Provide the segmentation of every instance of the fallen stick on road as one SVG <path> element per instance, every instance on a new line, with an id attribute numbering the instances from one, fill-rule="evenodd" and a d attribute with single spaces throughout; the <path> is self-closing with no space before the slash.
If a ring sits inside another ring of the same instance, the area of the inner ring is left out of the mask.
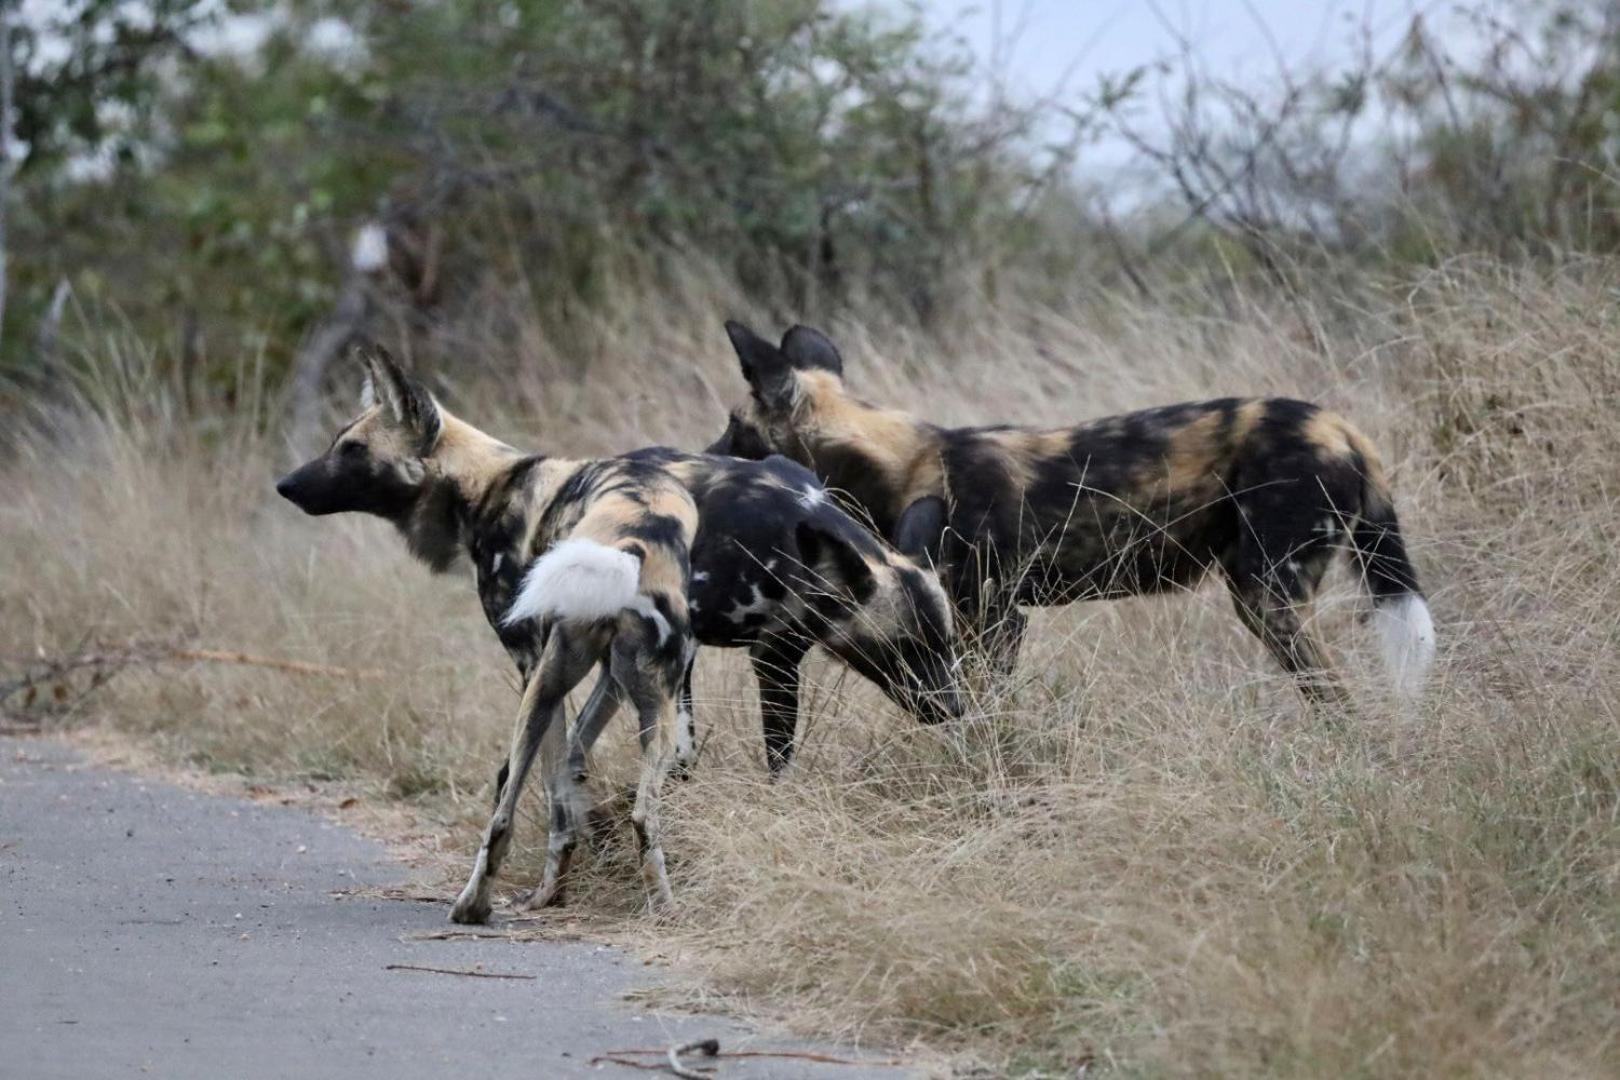
<path id="1" fill-rule="evenodd" d="M 606 1062 L 648 1071 L 667 1072 L 679 1077 L 705 1080 L 716 1071 L 712 1068 L 688 1067 L 681 1060 L 682 1055 L 700 1051 L 705 1057 L 717 1059 L 737 1059 L 754 1058 L 809 1061 L 813 1063 L 844 1066 L 899 1067 L 904 1063 L 894 1060 L 854 1060 L 806 1051 L 720 1051 L 718 1039 L 709 1039 L 671 1046 L 666 1050 L 638 1049 L 620 1049 L 610 1050 L 590 1059 L 587 1064 L 591 1066 Z M 645 1056 L 664 1059 L 654 1062 L 631 1061 L 632 1056 Z"/>
<path id="2" fill-rule="evenodd" d="M 487 972 L 470 969 L 455 969 L 403 964 L 387 964 L 384 970 L 422 972 L 461 976 L 517 980 L 536 980 L 536 975 Z"/>
<path id="3" fill-rule="evenodd" d="M 707 1075 L 716 1071 L 712 1068 L 688 1069 L 682 1064 L 681 1057 L 683 1053 L 696 1052 L 710 1058 L 718 1057 L 720 1052 L 718 1039 L 708 1039 L 681 1045 L 672 1045 L 667 1051 L 667 1061 L 671 1072 L 685 1080 L 705 1080 Z"/>

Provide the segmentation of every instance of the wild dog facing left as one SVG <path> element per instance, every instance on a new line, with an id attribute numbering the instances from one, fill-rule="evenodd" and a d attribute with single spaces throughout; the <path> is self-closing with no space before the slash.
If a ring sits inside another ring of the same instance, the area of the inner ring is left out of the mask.
<path id="1" fill-rule="evenodd" d="M 362 414 L 338 433 L 328 451 L 277 482 L 277 491 L 310 514 L 363 511 L 394 522 L 415 554 L 440 571 L 465 550 L 477 565 L 486 613 L 522 672 L 524 688 L 497 802 L 469 880 L 451 912 L 454 922 L 485 922 L 491 911 L 490 886 L 511 843 L 517 799 L 538 751 L 550 799 L 551 831 L 544 876 L 528 902 L 543 905 L 559 896 L 578 831 L 580 795 L 565 749 L 564 698 L 599 662 L 607 666 L 617 690 L 635 705 L 643 760 L 632 817 L 642 852 L 642 872 L 654 907 L 672 904 L 661 845 L 658 809 L 660 787 L 672 761 L 671 739 L 680 684 L 693 650 L 686 595 L 698 512 L 686 489 L 653 463 L 620 460 L 591 462 L 523 455 L 447 413 L 380 349 L 364 353 L 368 376 Z"/>

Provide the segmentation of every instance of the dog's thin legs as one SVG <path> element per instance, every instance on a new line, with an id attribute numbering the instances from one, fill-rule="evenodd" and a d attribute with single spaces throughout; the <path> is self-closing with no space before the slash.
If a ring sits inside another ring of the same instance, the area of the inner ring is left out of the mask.
<path id="1" fill-rule="evenodd" d="M 637 711 L 642 762 L 631 819 L 642 855 L 642 872 L 652 910 L 661 913 L 673 912 L 674 904 L 661 843 L 660 800 L 663 781 L 672 763 L 671 729 L 674 722 L 679 679 L 685 664 L 673 671 L 661 671 L 641 647 L 635 635 L 622 633 L 613 646 L 613 672 Z"/>
<path id="2" fill-rule="evenodd" d="M 692 685 L 695 656 L 686 666 L 680 687 L 676 718 L 676 727 L 674 735 L 674 769 L 677 776 L 684 777 L 696 761 L 696 737 Z"/>
<path id="3" fill-rule="evenodd" d="M 1286 672 L 1293 676 L 1301 692 L 1312 702 L 1321 705 L 1341 705 L 1348 702 L 1348 694 L 1334 676 L 1326 652 L 1304 623 L 1301 614 L 1302 605 L 1279 600 L 1267 590 L 1255 588 L 1245 589 L 1234 587 L 1232 591 L 1234 606 L 1242 622 L 1265 646 Z"/>
<path id="4" fill-rule="evenodd" d="M 622 691 L 613 677 L 608 662 L 601 664 L 599 679 L 576 719 L 569 745 L 568 768 L 576 780 L 583 781 L 587 775 L 587 753 L 594 745 L 607 725 L 615 716 L 623 698 Z"/>
<path id="5" fill-rule="evenodd" d="M 563 705 L 567 694 L 587 673 L 597 657 L 585 635 L 576 636 L 558 630 L 550 635 L 546 650 L 531 676 L 516 719 L 508 759 L 508 775 L 468 881 L 452 909 L 451 920 L 458 923 L 483 923 L 491 912 L 490 886 L 511 843 L 517 801 L 544 735 L 553 726 L 561 727 Z"/>
<path id="6" fill-rule="evenodd" d="M 586 755 L 617 710 L 623 695 L 605 663 L 598 681 L 575 722 L 566 760 L 556 753 L 552 731 L 548 731 L 541 748 L 542 767 L 547 783 L 550 826 L 546 864 L 540 883 L 519 906 L 527 910 L 563 903 L 566 876 L 578 839 L 580 825 L 587 811 L 584 801 L 587 776 Z"/>
<path id="7" fill-rule="evenodd" d="M 582 801 L 583 788 L 562 751 L 563 736 L 559 726 L 547 731 L 542 740 L 540 755 L 548 793 L 549 829 L 546 861 L 540 884 L 519 904 L 521 908 L 532 909 L 562 902 L 566 877 L 578 839 L 580 822 L 585 811 Z"/>
<path id="8" fill-rule="evenodd" d="M 800 664 L 808 648 L 807 643 L 792 637 L 773 639 L 757 644 L 751 651 L 754 672 L 758 682 L 767 768 L 772 777 L 779 775 L 791 761 L 794 753 L 798 719 Z"/>

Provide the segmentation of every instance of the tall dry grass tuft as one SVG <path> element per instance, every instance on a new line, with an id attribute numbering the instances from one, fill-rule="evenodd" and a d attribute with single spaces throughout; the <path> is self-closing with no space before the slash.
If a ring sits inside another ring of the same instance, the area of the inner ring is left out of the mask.
<path id="1" fill-rule="evenodd" d="M 653 932 L 735 1005 L 787 1015 L 803 1028 L 915 1044 L 1019 1073 L 1092 1060 L 1136 1075 L 1613 1075 L 1620 1065 L 1620 649 L 1620 462 L 1610 446 L 1620 392 L 1620 317 L 1610 304 L 1617 266 L 1593 262 L 1544 272 L 1464 262 L 1348 297 L 1251 295 L 1228 284 L 1149 303 L 1098 297 L 1059 310 L 984 304 L 931 335 L 867 311 L 833 321 L 858 392 L 948 421 L 1022 419 L 1053 424 L 1196 395 L 1287 392 L 1344 410 L 1383 447 L 1439 626 L 1443 653 L 1430 694 L 1407 710 L 1385 695 L 1349 575 L 1327 592 L 1319 617 L 1362 702 L 1350 717 L 1308 711 L 1232 618 L 1222 591 L 1041 612 L 1013 682 L 980 690 L 969 719 L 948 728 L 917 728 L 834 664 L 814 665 L 801 761 L 781 784 L 765 783 L 751 685 L 739 656 L 705 654 L 698 686 L 704 760 L 667 801 L 680 924 Z M 229 411 L 163 380 L 148 353 L 109 346 L 86 358 L 77 409 L 23 426 L 4 465 L 0 576 L 7 658 L 129 640 L 176 640 L 392 672 L 390 680 L 292 679 L 275 672 L 205 666 L 132 669 L 84 702 L 85 717 L 128 729 L 201 766 L 276 776 L 332 775 L 378 795 L 409 799 L 448 824 L 453 850 L 469 856 L 517 694 L 464 576 L 430 579 L 375 522 L 305 519 L 274 499 L 269 483 L 287 457 L 248 369 Z M 737 380 L 718 320 L 741 309 L 728 283 L 697 265 L 663 293 L 630 295 L 587 333 L 596 350 L 582 355 L 550 343 L 517 295 L 491 298 L 489 326 L 460 327 L 424 350 L 453 406 L 517 444 L 586 454 L 662 440 L 698 446 L 718 431 Z M 612 842 L 584 860 L 573 905 L 637 932 L 633 859 Z M 516 880 L 537 873 L 543 819 L 531 814 Z M 610 776 L 633 770 L 623 731 L 600 754 Z"/>

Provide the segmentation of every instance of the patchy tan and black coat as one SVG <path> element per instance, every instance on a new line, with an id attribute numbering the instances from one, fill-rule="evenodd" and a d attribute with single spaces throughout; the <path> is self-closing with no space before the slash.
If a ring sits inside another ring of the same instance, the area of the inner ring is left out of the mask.
<path id="1" fill-rule="evenodd" d="M 1285 399 L 1225 399 L 1169 405 L 1048 431 L 1009 425 L 947 428 L 856 399 L 844 387 L 842 358 L 824 334 L 795 326 L 776 347 L 734 322 L 727 325 L 751 391 L 712 450 L 747 457 L 780 452 L 810 468 L 905 552 L 933 559 L 961 610 L 1004 665 L 1010 663 L 1025 621 L 1016 607 L 1153 593 L 1192 586 L 1214 566 L 1223 570 L 1241 618 L 1312 696 L 1336 696 L 1324 653 L 1304 626 L 1305 610 L 1334 551 L 1347 548 L 1358 562 L 1385 624 L 1387 650 L 1405 680 L 1420 672 L 1433 648 L 1432 627 L 1398 526 L 1390 490 L 1373 447 L 1347 420 L 1307 402 Z"/>
<path id="2" fill-rule="evenodd" d="M 658 823 L 659 788 L 672 763 L 677 694 L 694 649 L 687 604 L 691 546 L 697 530 L 697 509 L 685 487 L 653 462 L 619 459 L 579 461 L 522 454 L 447 413 L 382 351 L 367 352 L 368 386 L 361 415 L 338 433 L 327 451 L 279 481 L 277 491 L 312 515 L 355 510 L 378 515 L 398 525 L 412 551 L 440 571 L 465 552 L 476 565 L 485 612 L 524 676 L 524 690 L 492 817 L 469 881 L 451 913 L 456 922 L 482 922 L 490 913 L 490 885 L 511 842 L 517 798 L 538 752 L 550 796 L 552 825 L 545 877 L 528 902 L 540 905 L 558 899 L 579 828 L 580 792 L 563 750 L 565 696 L 600 663 L 609 670 L 612 695 L 629 698 L 638 717 L 643 763 L 632 818 L 643 852 L 643 872 L 654 904 L 671 904 Z"/>
<path id="3" fill-rule="evenodd" d="M 699 508 L 699 528 L 692 550 L 691 616 L 695 638 L 705 646 L 748 647 L 760 688 L 767 763 L 774 774 L 791 759 L 797 725 L 799 664 L 810 647 L 818 644 L 879 686 L 891 699 L 927 723 L 959 716 L 962 707 L 956 681 L 954 628 L 949 600 L 935 577 L 879 539 L 837 506 L 811 471 L 778 455 L 758 462 L 651 447 L 626 456 L 632 460 L 656 463 L 685 485 Z"/>

